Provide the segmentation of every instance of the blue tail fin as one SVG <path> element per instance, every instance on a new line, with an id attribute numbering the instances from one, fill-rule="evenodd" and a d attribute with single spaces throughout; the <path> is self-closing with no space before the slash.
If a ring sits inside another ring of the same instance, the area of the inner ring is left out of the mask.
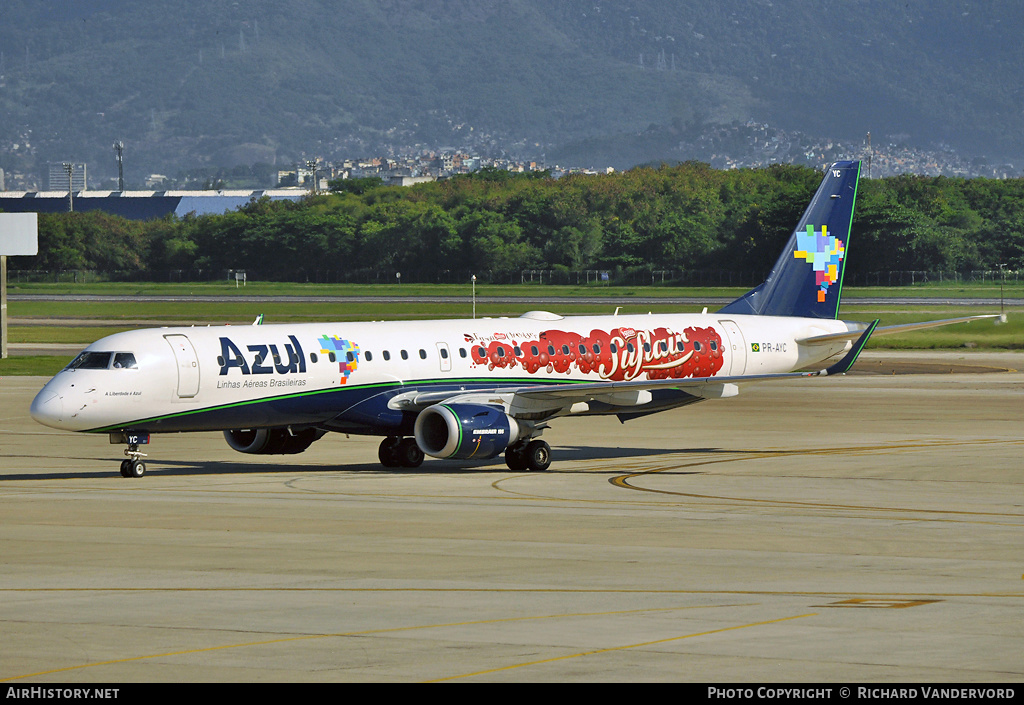
<path id="1" fill-rule="evenodd" d="M 850 230 L 854 209 L 861 162 L 845 161 L 830 165 L 822 182 L 766 280 L 760 285 L 721 309 L 721 313 L 826 318 L 837 319 Z"/>

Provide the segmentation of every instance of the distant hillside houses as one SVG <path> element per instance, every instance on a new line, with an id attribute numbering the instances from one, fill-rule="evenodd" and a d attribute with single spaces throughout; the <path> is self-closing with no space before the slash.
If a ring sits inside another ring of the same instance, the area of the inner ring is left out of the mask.
<path id="1" fill-rule="evenodd" d="M 316 169 L 317 190 L 326 191 L 330 180 L 378 177 L 387 185 L 409 186 L 477 171 L 486 166 L 515 172 L 536 171 L 545 169 L 541 162 L 494 158 L 484 158 L 457 151 L 445 152 L 428 151 L 420 154 L 343 160 L 332 162 L 317 162 Z M 297 164 L 295 168 L 277 171 L 277 188 L 297 187 L 312 189 L 313 168 Z"/>
<path id="2" fill-rule="evenodd" d="M 774 163 L 795 163 L 822 168 L 839 159 L 860 159 L 865 163 L 861 176 L 875 178 L 911 174 L 930 176 L 1012 178 L 1021 176 L 1021 170 L 1012 164 L 989 164 L 983 159 L 967 159 L 942 144 L 931 150 L 908 147 L 900 135 L 875 136 L 873 143 L 869 132 L 862 140 L 850 141 L 813 137 L 797 132 L 790 132 L 752 121 L 741 124 L 706 126 L 695 139 L 680 141 L 672 150 L 679 161 L 693 160 L 704 161 L 719 169 L 764 167 Z"/>
<path id="3" fill-rule="evenodd" d="M 89 191 L 87 163 L 56 162 L 47 164 L 47 191 L 39 190 L 38 179 L 19 171 L 0 171 L 0 210 L 11 212 L 62 212 L 71 207 L 77 210 L 99 209 L 135 220 L 189 213 L 222 213 L 260 197 L 296 200 L 311 192 L 328 192 L 331 180 L 376 177 L 388 186 L 410 186 L 489 168 L 517 172 L 548 170 L 555 179 L 570 173 L 607 173 L 615 170 L 610 167 L 585 168 L 546 164 L 540 159 L 481 156 L 465 148 L 454 147 L 403 154 L 395 152 L 379 156 L 327 160 L 321 157 L 300 161 L 290 168 L 253 172 L 242 181 L 219 169 L 207 169 L 176 177 L 153 173 L 142 178 L 146 191 Z M 820 138 L 776 128 L 764 123 L 751 121 L 726 125 L 707 124 L 681 138 L 653 125 L 647 132 L 653 141 L 660 142 L 664 163 L 703 161 L 718 169 L 759 168 L 781 163 L 801 164 L 820 169 L 839 159 L 862 159 L 862 178 L 878 178 L 907 174 L 956 177 L 1019 178 L 1023 171 L 1012 164 L 989 164 L 983 159 L 965 158 L 942 144 L 930 150 L 909 147 L 902 135 L 867 135 L 857 141 Z M 28 148 L 27 139 L 17 147 Z M 73 198 L 68 198 L 69 179 Z"/>

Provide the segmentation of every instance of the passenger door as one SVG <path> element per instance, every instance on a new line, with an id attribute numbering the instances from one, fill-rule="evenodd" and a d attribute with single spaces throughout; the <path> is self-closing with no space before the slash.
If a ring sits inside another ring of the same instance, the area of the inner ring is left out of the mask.
<path id="1" fill-rule="evenodd" d="M 173 334 L 164 336 L 173 350 L 177 365 L 178 382 L 177 387 L 177 394 L 179 398 L 193 398 L 199 391 L 200 375 L 198 360 L 194 347 L 186 335 Z"/>
<path id="2" fill-rule="evenodd" d="M 727 340 L 722 342 L 728 347 L 730 366 L 729 375 L 740 375 L 744 374 L 746 365 L 746 343 L 743 335 L 736 323 L 731 320 L 720 320 L 719 323 L 725 328 Z"/>

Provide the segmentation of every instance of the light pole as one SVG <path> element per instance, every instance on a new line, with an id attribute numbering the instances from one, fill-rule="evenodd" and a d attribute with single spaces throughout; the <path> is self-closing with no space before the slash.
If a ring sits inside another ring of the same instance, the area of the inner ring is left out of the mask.
<path id="1" fill-rule="evenodd" d="M 312 195 L 317 195 L 317 182 L 316 178 L 317 164 L 317 160 L 307 160 L 306 163 L 307 168 L 311 171 L 312 177 L 312 190 L 311 188 Z"/>
<path id="2" fill-rule="evenodd" d="M 113 144 L 113 148 L 117 155 L 118 171 L 119 177 L 118 181 L 119 187 L 119 192 L 124 192 L 123 167 L 123 150 L 124 146 L 122 141 L 118 141 Z"/>
<path id="3" fill-rule="evenodd" d="M 867 134 L 867 147 L 868 151 L 867 166 L 867 178 L 870 179 L 871 177 L 871 173 L 872 157 L 873 155 L 871 147 L 871 134 L 869 131 Z"/>
<path id="4" fill-rule="evenodd" d="M 65 162 L 61 164 L 68 175 L 69 191 L 68 197 L 69 201 L 69 212 L 73 212 L 73 185 L 72 187 L 74 164 Z"/>
<path id="5" fill-rule="evenodd" d="M 472 284 L 472 305 L 473 319 L 477 318 L 476 317 L 475 288 L 476 277 L 474 273 L 471 278 Z"/>
<path id="6" fill-rule="evenodd" d="M 1003 294 L 1004 276 L 1004 269 L 1006 265 L 1005 263 L 998 264 L 1000 271 L 1000 322 L 1006 322 L 1006 315 L 1004 309 L 1004 298 Z"/>

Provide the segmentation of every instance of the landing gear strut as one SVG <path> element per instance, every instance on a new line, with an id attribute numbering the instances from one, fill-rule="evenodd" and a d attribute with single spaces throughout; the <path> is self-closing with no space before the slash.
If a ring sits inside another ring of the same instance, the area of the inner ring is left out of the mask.
<path id="1" fill-rule="evenodd" d="M 132 477 L 137 478 L 143 477 L 146 471 L 146 466 L 142 459 L 147 455 L 139 451 L 139 446 L 149 443 L 150 437 L 149 433 L 142 431 L 121 431 L 109 433 L 109 440 L 111 444 L 119 444 L 124 443 L 128 447 L 123 451 L 127 458 L 121 462 L 120 469 L 121 475 L 126 478 Z"/>
<path id="2" fill-rule="evenodd" d="M 400 467 L 415 468 L 420 466 L 424 459 L 424 454 L 412 437 L 402 438 L 395 436 L 389 436 L 382 441 L 379 447 L 378 456 L 381 463 L 386 467 Z"/>
<path id="3" fill-rule="evenodd" d="M 125 451 L 126 459 L 121 462 L 120 468 L 120 472 L 123 477 L 128 478 L 132 477 L 137 478 L 143 477 L 146 471 L 146 466 L 141 458 L 146 457 L 146 454 L 139 452 L 137 443 L 130 443 Z"/>
<path id="4" fill-rule="evenodd" d="M 505 460 L 508 467 L 512 470 L 517 471 L 528 470 L 538 472 L 547 470 L 551 462 L 551 448 L 545 441 L 539 440 L 523 441 L 506 448 L 505 455 Z"/>

